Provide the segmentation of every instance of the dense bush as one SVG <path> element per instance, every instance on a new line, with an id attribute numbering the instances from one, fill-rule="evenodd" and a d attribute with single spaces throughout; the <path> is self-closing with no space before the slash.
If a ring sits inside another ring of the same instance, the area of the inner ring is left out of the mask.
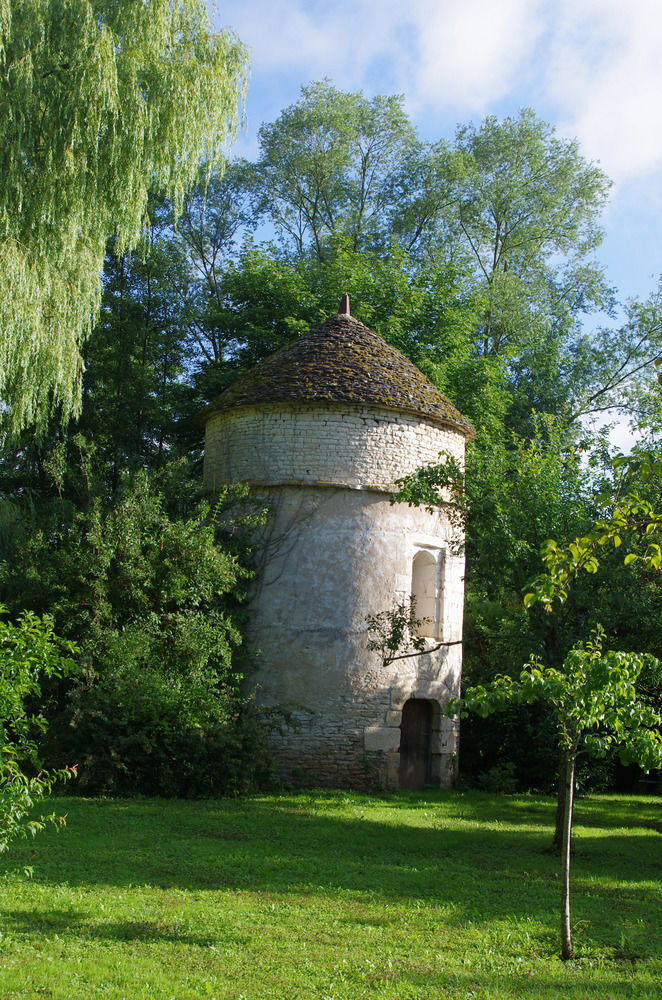
<path id="1" fill-rule="evenodd" d="M 48 691 L 44 707 L 50 722 L 49 733 L 40 750 L 47 764 L 58 766 L 75 762 L 80 766 L 77 790 L 84 793 L 186 795 L 237 793 L 268 781 L 271 775 L 264 720 L 253 704 L 240 696 L 241 603 L 248 576 L 235 539 L 222 545 L 220 524 L 237 534 L 242 525 L 227 519 L 227 496 L 212 510 L 204 503 L 181 517 L 170 516 L 163 497 L 143 472 L 127 481 L 117 497 L 106 505 L 96 498 L 81 510 L 62 504 L 59 523 L 51 517 L 50 530 L 37 529 L 16 558 L 9 587 L 17 603 L 51 610 L 59 634 L 78 643 L 81 669 L 77 677 Z"/>
<path id="2" fill-rule="evenodd" d="M 267 743 L 268 720 L 251 701 L 228 697 L 227 707 L 236 711 L 224 719 L 211 719 L 202 725 L 182 724 L 177 699 L 172 699 L 171 712 L 158 713 L 146 697 L 146 686 L 132 699 L 124 700 L 106 686 L 91 684 L 74 688 L 69 696 L 67 707 L 50 726 L 42 752 L 53 759 L 76 759 L 79 763 L 79 778 L 76 789 L 82 795 L 130 796 L 136 794 L 186 798 L 234 795 L 269 786 L 274 778 Z"/>
<path id="3" fill-rule="evenodd" d="M 75 651 L 73 645 L 61 641 L 53 632 L 52 621 L 28 613 L 22 614 L 15 625 L 2 619 L 7 610 L 0 604 L 0 853 L 7 849 L 8 844 L 16 837 L 34 835 L 47 822 L 64 823 L 64 818 L 53 815 L 36 817 L 32 808 L 50 793 L 55 783 L 71 778 L 75 769 L 65 766 L 59 771 L 44 772 L 39 766 L 35 736 L 45 725 L 43 718 L 28 709 L 29 700 L 39 696 L 43 679 L 60 676 L 76 668 L 71 656 Z"/>

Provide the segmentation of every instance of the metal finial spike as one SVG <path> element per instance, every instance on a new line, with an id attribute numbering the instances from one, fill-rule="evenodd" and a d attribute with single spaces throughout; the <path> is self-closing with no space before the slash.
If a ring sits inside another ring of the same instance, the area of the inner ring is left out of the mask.
<path id="1" fill-rule="evenodd" d="M 346 292 L 342 297 L 340 303 L 338 311 L 338 315 L 344 315 L 351 316 L 350 309 L 349 295 Z"/>

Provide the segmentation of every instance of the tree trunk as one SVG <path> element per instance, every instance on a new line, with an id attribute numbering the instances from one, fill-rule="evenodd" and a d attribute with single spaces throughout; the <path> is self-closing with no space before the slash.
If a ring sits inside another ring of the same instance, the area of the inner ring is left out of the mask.
<path id="1" fill-rule="evenodd" d="M 562 849 L 563 841 L 564 820 L 565 810 L 566 788 L 567 756 L 565 753 L 561 752 L 559 756 L 559 775 L 557 789 L 557 802 L 555 820 L 555 829 L 552 841 L 551 851 L 560 854 Z"/>
<path id="2" fill-rule="evenodd" d="M 575 759 L 575 751 L 568 751 L 565 757 L 565 786 L 562 853 L 562 893 L 561 916 L 561 931 L 562 959 L 566 960 L 574 958 L 574 952 L 572 944 L 570 914 L 570 865 L 574 791 Z"/>

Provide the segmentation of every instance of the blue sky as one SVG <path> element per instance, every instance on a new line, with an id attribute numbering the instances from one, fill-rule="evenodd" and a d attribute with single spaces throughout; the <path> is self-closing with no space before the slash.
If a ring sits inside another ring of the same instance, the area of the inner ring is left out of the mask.
<path id="1" fill-rule="evenodd" d="M 234 154 L 255 156 L 257 131 L 263 121 L 273 121 L 284 107 L 297 99 L 301 85 L 327 75 L 339 89 L 388 94 L 401 93 L 420 135 L 427 139 L 452 138 L 457 123 L 480 120 L 488 113 L 503 117 L 529 105 L 564 136 L 578 138 L 584 156 L 598 162 L 614 183 L 610 204 L 602 222 L 607 233 L 601 259 L 622 298 L 649 296 L 662 269 L 662 0 L 346 0 L 222 0 L 211 14 L 217 26 L 231 26 L 250 48 L 252 69 L 247 101 L 247 130 L 234 145 Z"/>

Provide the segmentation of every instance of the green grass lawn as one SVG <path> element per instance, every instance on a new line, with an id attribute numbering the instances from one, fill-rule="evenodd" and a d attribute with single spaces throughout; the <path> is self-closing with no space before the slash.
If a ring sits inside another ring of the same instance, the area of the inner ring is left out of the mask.
<path id="1" fill-rule="evenodd" d="M 529 998 L 533 1000 L 662 998 L 662 801 L 654 798 L 598 797 L 578 800 L 573 870 L 576 961 L 564 964 L 558 959 L 559 860 L 544 851 L 551 838 L 554 802 L 536 797 L 497 798 L 477 793 L 428 793 L 373 797 L 338 791 L 226 801 L 94 800 L 60 799 L 55 804 L 68 815 L 67 827 L 18 844 L 4 857 L 0 882 L 0 998 L 230 998 L 256 1000 L 371 998 Z M 34 866 L 32 880 L 22 874 L 25 865 Z"/>

